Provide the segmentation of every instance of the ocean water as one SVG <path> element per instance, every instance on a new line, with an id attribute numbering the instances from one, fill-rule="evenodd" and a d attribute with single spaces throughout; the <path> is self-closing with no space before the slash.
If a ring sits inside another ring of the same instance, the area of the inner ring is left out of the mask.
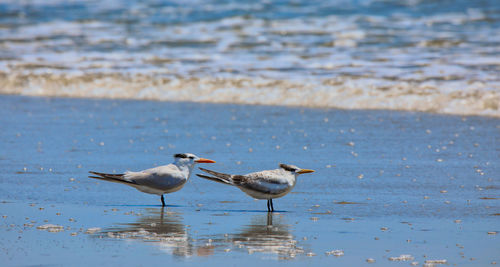
<path id="1" fill-rule="evenodd" d="M 469 115 L 500 116 L 500 2 L 496 0 L 468 1 L 395 0 L 279 1 L 260 0 L 256 1 L 127 1 L 123 0 L 101 1 L 36 0 L 32 1 L 7 0 L 0 3 L 0 93 L 39 96 L 54 96 L 236 103 L 358 109 L 393 109 Z"/>

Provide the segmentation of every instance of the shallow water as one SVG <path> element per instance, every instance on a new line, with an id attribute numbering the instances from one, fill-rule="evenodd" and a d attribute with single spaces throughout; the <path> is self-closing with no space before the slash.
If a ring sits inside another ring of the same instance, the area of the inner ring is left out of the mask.
<path id="1" fill-rule="evenodd" d="M 253 266 L 258 262 L 286 265 L 363 265 L 368 258 L 376 261 L 372 265 L 383 266 L 416 262 L 421 266 L 428 260 L 442 260 L 462 266 L 483 266 L 500 261 L 498 257 L 499 173 L 498 161 L 500 121 L 494 118 L 449 116 L 407 112 L 330 110 L 282 107 L 111 100 L 65 99 L 1 96 L 0 137 L 0 234 L 1 261 L 11 265 L 46 264 L 57 265 L 106 264 L 119 265 L 160 264 L 172 263 L 176 265 L 216 264 Z M 191 152 L 217 161 L 210 169 L 234 173 L 243 173 L 276 168 L 278 163 L 283 162 L 314 169 L 315 173 L 302 175 L 292 193 L 273 202 L 277 213 L 267 214 L 265 201 L 253 200 L 235 188 L 193 177 L 181 191 L 166 196 L 168 207 L 163 209 L 159 198 L 122 185 L 87 179 L 87 170 L 110 172 L 142 169 L 171 162 L 171 155 L 179 152 Z M 43 229 L 48 223 L 63 227 Z"/>
<path id="2" fill-rule="evenodd" d="M 457 114 L 500 116 L 500 34 L 500 5 L 498 0 L 470 1 L 422 1 L 418 0 L 396 1 L 361 0 L 357 1 L 255 1 L 245 4 L 235 1 L 70 1 L 15 1 L 0 3 L 0 94 L 141 99 L 176 101 L 214 102 L 360 109 L 392 109 Z"/>

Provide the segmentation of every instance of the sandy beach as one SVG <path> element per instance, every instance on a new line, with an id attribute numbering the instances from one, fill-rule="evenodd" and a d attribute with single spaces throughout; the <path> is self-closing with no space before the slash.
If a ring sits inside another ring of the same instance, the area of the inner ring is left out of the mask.
<path id="1" fill-rule="evenodd" d="M 253 266 L 257 263 L 282 265 L 397 266 L 443 264 L 447 266 L 488 266 L 498 263 L 499 174 L 498 153 L 500 120 L 496 118 L 393 111 L 319 109 L 266 106 L 123 100 L 104 100 L 11 96 L 2 95 L 1 99 L 0 175 L 0 260 L 9 266 L 42 265 L 82 265 L 97 264 L 135 266 L 139 265 L 172 264 L 176 266 L 203 265 L 228 265 Z M 139 170 L 172 162 L 173 153 L 190 152 L 216 160 L 211 169 L 241 174 L 264 169 L 272 169 L 282 162 L 316 170 L 313 174 L 301 176 L 292 193 L 274 201 L 275 213 L 267 213 L 265 201 L 253 200 L 239 190 L 193 176 L 182 190 L 166 196 L 167 207 L 163 208 L 157 196 L 145 194 L 123 185 L 96 181 L 86 177 L 89 170 L 116 172 Z"/>

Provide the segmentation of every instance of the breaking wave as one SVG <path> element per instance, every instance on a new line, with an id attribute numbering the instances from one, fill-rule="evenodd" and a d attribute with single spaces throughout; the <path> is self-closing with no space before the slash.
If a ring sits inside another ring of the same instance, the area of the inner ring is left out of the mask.
<path id="1" fill-rule="evenodd" d="M 366 109 L 385 109 L 432 112 L 448 114 L 500 116 L 500 86 L 493 90 L 488 89 L 483 82 L 470 83 L 465 89 L 462 82 L 438 81 L 415 82 L 411 81 L 385 81 L 347 76 L 321 80 L 297 81 L 270 79 L 250 77 L 214 78 L 210 77 L 196 78 L 168 78 L 145 75 L 102 74 L 84 75 L 53 74 L 37 75 L 11 75 L 1 74 L 0 79 L 1 93 L 35 96 L 44 96 L 133 99 L 167 101 L 183 101 L 250 104 L 298 106 L 321 108 Z"/>

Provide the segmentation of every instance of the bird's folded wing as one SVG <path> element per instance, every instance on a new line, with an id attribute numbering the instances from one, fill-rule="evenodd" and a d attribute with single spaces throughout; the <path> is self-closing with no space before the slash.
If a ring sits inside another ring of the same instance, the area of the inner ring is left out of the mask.
<path id="1" fill-rule="evenodd" d="M 160 172 L 150 172 L 142 171 L 140 172 L 129 172 L 125 173 L 125 179 L 126 179 L 138 185 L 153 188 L 162 189 L 171 188 L 179 185 L 185 182 L 186 180 L 181 173 L 177 172 L 170 173 Z"/>
<path id="2" fill-rule="evenodd" d="M 245 175 L 233 175 L 233 181 L 237 181 L 240 183 L 260 183 L 277 184 L 275 185 L 284 184 L 288 184 L 288 180 L 278 177 L 274 175 L 270 175 L 267 171 L 262 171 L 264 172 L 258 172 L 252 173 Z"/>
<path id="3" fill-rule="evenodd" d="M 126 172 L 124 175 L 124 179 L 131 182 L 135 183 L 139 185 L 146 185 L 150 183 L 155 179 L 156 174 L 154 173 L 149 173 L 142 171 L 140 172 Z"/>
<path id="4" fill-rule="evenodd" d="M 169 165 L 165 165 L 152 168 L 141 171 L 141 173 L 152 173 L 150 174 L 159 173 L 174 173 L 179 172 L 179 168 L 176 165 L 172 164 L 167 164 Z"/>

